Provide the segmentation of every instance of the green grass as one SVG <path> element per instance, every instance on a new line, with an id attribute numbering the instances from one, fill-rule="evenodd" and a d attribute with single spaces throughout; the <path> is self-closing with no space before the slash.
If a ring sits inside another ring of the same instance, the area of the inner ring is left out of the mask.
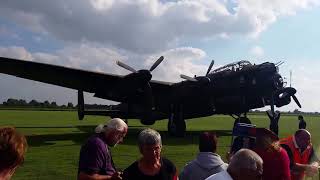
<path id="1" fill-rule="evenodd" d="M 27 136 L 29 146 L 24 165 L 18 169 L 13 178 L 14 180 L 25 179 L 76 179 L 79 152 L 81 145 L 92 133 L 96 125 L 105 121 L 107 117 L 100 117 L 88 116 L 82 121 L 77 121 L 77 112 L 67 111 L 33 111 L 11 110 L 0 110 L 0 125 L 12 125 Z M 229 148 L 231 139 L 231 129 L 234 121 L 232 117 L 219 115 L 217 116 L 187 120 L 187 127 L 188 131 L 185 138 L 170 138 L 166 132 L 167 120 L 161 121 L 150 127 L 157 130 L 161 133 L 163 140 L 163 155 L 173 161 L 179 170 L 189 161 L 193 159 L 197 153 L 198 134 L 202 131 L 206 130 L 215 131 L 220 135 L 219 142 L 218 153 L 224 158 L 226 153 Z M 146 126 L 141 125 L 138 120 L 129 120 L 129 131 L 124 143 L 111 149 L 116 166 L 121 169 L 125 168 L 138 158 L 140 157 L 136 144 L 137 133 Z M 312 141 L 317 152 L 319 152 L 320 138 L 320 117 L 314 116 L 304 116 L 307 122 L 308 128 L 312 134 Z M 282 116 L 280 123 L 280 137 L 291 135 L 297 129 L 298 123 L 296 116 Z M 269 122 L 264 114 L 255 114 L 248 117 L 259 127 L 268 127 Z"/>

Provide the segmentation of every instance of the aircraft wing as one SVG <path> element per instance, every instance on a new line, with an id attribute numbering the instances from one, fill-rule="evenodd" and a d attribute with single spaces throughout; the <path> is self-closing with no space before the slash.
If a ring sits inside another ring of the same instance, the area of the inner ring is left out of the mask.
<path id="1" fill-rule="evenodd" d="M 41 82 L 60 86 L 92 93 L 100 92 L 103 91 L 108 94 L 113 92 L 105 92 L 109 90 L 112 91 L 110 87 L 119 83 L 120 83 L 124 76 L 118 75 L 95 72 L 65 67 L 61 66 L 22 60 L 0 57 L 0 73 L 11 75 L 18 77 Z M 151 81 L 150 84 L 154 92 L 165 90 L 172 84 L 167 82 L 155 81 Z"/>

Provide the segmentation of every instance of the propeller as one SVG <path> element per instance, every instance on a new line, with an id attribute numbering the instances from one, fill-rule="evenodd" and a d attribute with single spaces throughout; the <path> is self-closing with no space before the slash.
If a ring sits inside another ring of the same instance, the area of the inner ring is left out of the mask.
<path id="1" fill-rule="evenodd" d="M 135 69 L 128 65 L 120 61 L 116 61 L 116 64 L 121 67 L 125 69 L 134 73 L 138 72 L 135 70 Z"/>
<path id="2" fill-rule="evenodd" d="M 191 81 L 196 82 L 199 80 L 197 79 L 186 75 L 182 74 L 179 76 L 183 79 Z M 205 76 L 207 77 L 207 76 L 211 70 L 214 64 L 214 60 L 212 60 L 209 66 Z M 210 79 L 209 78 L 205 78 L 207 79 L 205 80 L 210 82 Z"/>
<path id="3" fill-rule="evenodd" d="M 207 71 L 206 76 L 208 75 L 212 68 L 214 64 L 214 60 L 212 60 Z"/>
<path id="4" fill-rule="evenodd" d="M 116 64 L 125 69 L 134 73 L 138 72 L 135 70 L 135 69 L 128 65 L 120 61 L 116 61 Z M 164 58 L 162 55 L 151 67 L 149 71 L 152 72 L 164 59 Z"/>
<path id="5" fill-rule="evenodd" d="M 295 95 L 292 95 L 293 100 L 294 100 L 299 107 L 300 109 L 302 107 L 299 101 Z"/>
<path id="6" fill-rule="evenodd" d="M 279 98 L 280 99 L 287 99 L 291 97 L 292 97 L 295 102 L 299 107 L 300 108 L 302 107 L 299 101 L 295 95 L 297 91 L 295 91 L 297 90 L 291 87 L 287 87 L 283 89 L 283 92 Z"/>
<path id="7" fill-rule="evenodd" d="M 121 67 L 131 72 L 136 74 L 138 79 L 142 79 L 142 84 L 144 84 L 142 88 L 144 92 L 144 104 L 152 109 L 154 105 L 153 101 L 152 90 L 152 89 L 149 82 L 150 81 L 152 77 L 151 73 L 154 69 L 158 67 L 158 66 L 164 59 L 164 57 L 162 55 L 150 68 L 149 70 L 140 70 L 138 71 L 133 68 L 130 66 L 120 61 L 117 61 L 116 64 Z M 141 77 L 143 78 L 140 78 Z"/>
<path id="8" fill-rule="evenodd" d="M 164 59 L 164 58 L 162 55 L 151 67 L 149 71 L 152 72 Z"/>
<path id="9" fill-rule="evenodd" d="M 183 79 L 195 82 L 198 81 L 198 80 L 192 77 L 182 74 L 179 76 Z"/>

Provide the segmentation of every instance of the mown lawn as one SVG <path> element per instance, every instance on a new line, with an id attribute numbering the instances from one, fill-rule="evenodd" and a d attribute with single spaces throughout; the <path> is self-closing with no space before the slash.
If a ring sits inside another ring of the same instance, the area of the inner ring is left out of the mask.
<path id="1" fill-rule="evenodd" d="M 29 147 L 24 166 L 18 169 L 13 179 L 15 180 L 26 179 L 76 179 L 78 159 L 80 147 L 87 137 L 91 135 L 96 125 L 103 122 L 109 118 L 101 117 L 88 116 L 82 121 L 77 121 L 77 112 L 73 111 L 34 111 L 12 110 L 0 110 L 0 126 L 11 125 L 16 127 L 27 136 Z M 232 117 L 219 115 L 205 118 L 192 119 L 187 121 L 187 126 L 188 132 L 185 138 L 175 138 L 169 137 L 166 131 L 166 120 L 160 121 L 150 127 L 157 130 L 161 133 L 163 140 L 163 155 L 173 161 L 179 170 L 184 166 L 184 164 L 194 158 L 197 153 L 197 148 L 198 134 L 203 130 L 215 131 L 220 135 L 218 152 L 223 158 L 229 148 L 231 139 L 231 131 L 234 119 Z M 120 169 L 124 169 L 140 156 L 136 144 L 136 138 L 139 131 L 147 126 L 142 125 L 136 120 L 129 120 L 129 132 L 123 144 L 117 146 L 112 149 L 113 156 L 116 166 Z M 305 116 L 308 128 L 312 134 L 312 140 L 315 148 L 318 153 L 320 152 L 320 117 L 314 116 Z M 282 116 L 280 123 L 280 136 L 283 137 L 293 133 L 298 127 L 297 116 Z M 268 122 L 266 115 L 262 114 L 248 116 L 253 123 L 260 127 L 268 127 Z"/>

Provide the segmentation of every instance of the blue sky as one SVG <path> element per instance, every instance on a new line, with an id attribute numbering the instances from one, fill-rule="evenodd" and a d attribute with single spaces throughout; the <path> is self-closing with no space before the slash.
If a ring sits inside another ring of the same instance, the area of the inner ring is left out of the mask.
<path id="1" fill-rule="evenodd" d="M 0 9 L 0 55 L 57 64 L 66 66 L 119 74 L 128 73 L 114 66 L 115 59 L 120 59 L 135 67 L 147 67 L 157 56 L 165 55 L 165 63 L 154 74 L 154 78 L 167 81 L 179 81 L 179 74 L 203 74 L 211 60 L 215 60 L 217 66 L 244 59 L 259 63 L 267 61 L 277 62 L 282 60 L 286 63 L 280 67 L 282 75 L 289 77 L 289 71 L 293 70 L 293 83 L 298 90 L 298 95 L 304 105 L 303 111 L 320 111 L 320 107 L 314 98 L 320 89 L 320 83 L 316 77 L 320 75 L 317 67 L 320 63 L 319 59 L 320 25 L 317 21 L 320 17 L 319 0 L 302 0 L 298 2 L 288 1 L 256 1 L 236 0 L 226 1 L 222 0 L 180 1 L 120 1 L 101 0 L 79 1 L 74 0 L 39 3 L 35 0 L 31 0 L 27 3 L 16 0 L 4 2 Z M 0 101 L 5 101 L 8 97 L 44 100 L 48 99 L 55 100 L 62 104 L 69 102 L 76 102 L 75 91 L 53 86 L 15 78 L 0 74 L 0 84 L 6 83 L 7 87 L 0 87 L 1 94 Z M 106 103 L 104 101 L 87 96 L 89 102 Z M 293 103 L 282 109 L 291 110 L 297 108 Z M 24 90 L 19 89 L 19 84 L 24 84 Z"/>

